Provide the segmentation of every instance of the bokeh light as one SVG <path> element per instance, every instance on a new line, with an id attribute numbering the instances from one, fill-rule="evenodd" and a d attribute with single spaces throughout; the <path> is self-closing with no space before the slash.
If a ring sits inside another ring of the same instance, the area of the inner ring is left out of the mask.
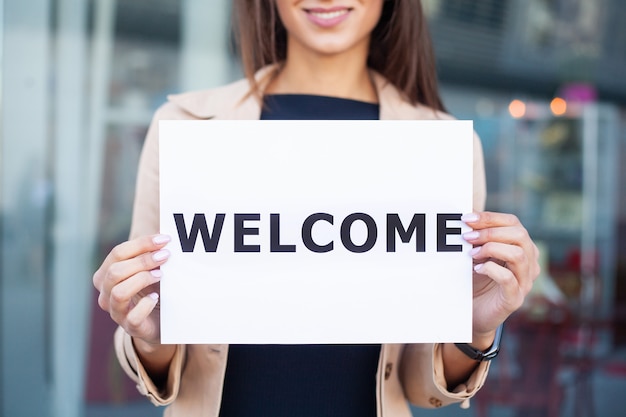
<path id="1" fill-rule="evenodd" d="M 508 109 L 512 117 L 517 118 L 523 118 L 526 113 L 526 105 L 523 101 L 516 99 L 510 102 Z"/>
<path id="2" fill-rule="evenodd" d="M 565 114 L 567 110 L 567 103 L 564 99 L 559 97 L 555 97 L 551 102 L 550 104 L 550 108 L 552 112 L 555 116 L 561 116 Z"/>

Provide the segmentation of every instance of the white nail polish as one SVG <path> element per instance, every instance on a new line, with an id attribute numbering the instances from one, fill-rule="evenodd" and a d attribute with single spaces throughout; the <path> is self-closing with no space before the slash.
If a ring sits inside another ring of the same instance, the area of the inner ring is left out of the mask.
<path id="1" fill-rule="evenodd" d="M 157 252 L 152 255 L 153 259 L 158 262 L 164 260 L 169 257 L 170 253 L 170 252 L 164 249 Z"/>
<path id="2" fill-rule="evenodd" d="M 460 217 L 463 222 L 470 223 L 475 222 L 479 220 L 479 216 L 475 213 L 466 213 L 468 214 L 464 214 Z"/>
<path id="3" fill-rule="evenodd" d="M 159 245 L 169 242 L 172 239 L 167 235 L 158 235 L 154 237 L 153 238 L 152 240 L 154 244 Z"/>

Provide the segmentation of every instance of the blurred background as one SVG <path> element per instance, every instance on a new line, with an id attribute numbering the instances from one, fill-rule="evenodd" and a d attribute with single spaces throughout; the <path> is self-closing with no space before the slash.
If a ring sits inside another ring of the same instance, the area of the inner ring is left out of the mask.
<path id="1" fill-rule="evenodd" d="M 216 86 L 241 77 L 229 30 L 230 0 L 0 0 L 0 110 L 1 114 L 0 153 L 0 415 L 5 417 L 156 416 L 162 413 L 139 396 L 117 364 L 112 349 L 113 322 L 98 309 L 90 277 L 111 247 L 127 238 L 138 156 L 151 115 L 169 93 Z M 543 272 L 524 308 L 507 322 L 501 355 L 493 363 L 488 384 L 466 411 L 455 406 L 435 411 L 414 410 L 415 416 L 610 416 L 626 414 L 626 144 L 626 6 L 622 0 L 424 0 L 435 44 L 444 99 L 449 111 L 458 118 L 471 119 L 484 144 L 488 181 L 488 209 L 517 213 L 541 248 Z"/>

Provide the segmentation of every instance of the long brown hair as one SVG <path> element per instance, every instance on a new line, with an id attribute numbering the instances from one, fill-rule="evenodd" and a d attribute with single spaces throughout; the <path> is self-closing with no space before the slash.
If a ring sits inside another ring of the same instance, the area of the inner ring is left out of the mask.
<path id="1" fill-rule="evenodd" d="M 421 103 L 438 110 L 445 110 L 438 89 L 434 54 L 430 37 L 420 0 L 385 0 L 380 20 L 372 32 L 368 60 L 368 66 L 380 73 L 390 82 L 413 104 Z M 280 19 L 273 0 L 234 0 L 234 17 L 235 35 L 238 45 L 245 75 L 252 83 L 254 89 L 259 89 L 253 75 L 257 70 L 267 65 L 280 63 L 286 59 L 287 45 L 287 32 Z"/>

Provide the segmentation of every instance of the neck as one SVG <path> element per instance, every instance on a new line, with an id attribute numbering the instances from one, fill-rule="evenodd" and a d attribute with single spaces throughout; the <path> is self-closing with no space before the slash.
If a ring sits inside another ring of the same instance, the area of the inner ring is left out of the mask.
<path id="1" fill-rule="evenodd" d="M 300 50 L 293 42 L 288 44 L 287 58 L 280 72 L 267 88 L 266 92 L 276 94 L 311 94 L 345 98 L 369 102 L 378 102 L 377 94 L 370 77 L 366 63 L 367 53 L 358 53 L 361 51 L 330 55 L 320 55 L 313 52 Z"/>

